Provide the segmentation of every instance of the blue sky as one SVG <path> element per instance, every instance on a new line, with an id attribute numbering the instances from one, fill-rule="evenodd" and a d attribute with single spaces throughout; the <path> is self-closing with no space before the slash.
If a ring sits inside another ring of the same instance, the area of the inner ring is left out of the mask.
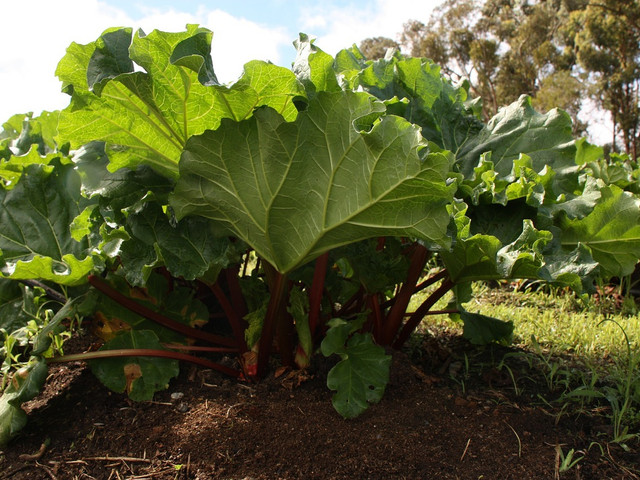
<path id="1" fill-rule="evenodd" d="M 316 44 L 331 54 L 371 36 L 396 37 L 405 22 L 411 19 L 427 20 L 432 10 L 441 0 L 398 0 L 340 1 L 326 0 L 319 2 L 280 0 L 243 1 L 151 0 L 0 0 L 0 16 L 3 20 L 0 36 L 2 51 L 0 58 L 0 124 L 13 114 L 65 108 L 69 98 L 60 92 L 60 83 L 55 76 L 56 65 L 72 41 L 83 44 L 95 40 L 105 28 L 116 26 L 128 26 L 148 32 L 152 30 L 181 31 L 187 23 L 197 23 L 214 31 L 212 57 L 217 76 L 222 82 L 231 82 L 241 74 L 243 63 L 253 59 L 268 60 L 283 66 L 290 66 L 295 57 L 293 42 L 301 31 L 317 38 Z"/>

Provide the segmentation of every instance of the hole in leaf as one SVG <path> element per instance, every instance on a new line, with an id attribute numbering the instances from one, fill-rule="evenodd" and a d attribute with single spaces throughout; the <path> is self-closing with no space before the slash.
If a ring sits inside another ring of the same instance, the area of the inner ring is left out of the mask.
<path id="1" fill-rule="evenodd" d="M 308 104 L 305 99 L 299 98 L 293 100 L 293 103 L 296 108 L 299 112 L 302 111 L 306 110 L 308 106 Z"/>

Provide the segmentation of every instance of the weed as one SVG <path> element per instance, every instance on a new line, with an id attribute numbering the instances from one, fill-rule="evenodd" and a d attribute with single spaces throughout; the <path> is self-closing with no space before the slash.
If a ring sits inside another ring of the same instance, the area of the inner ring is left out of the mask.
<path id="1" fill-rule="evenodd" d="M 555 477 L 559 479 L 559 473 L 563 473 L 568 471 L 578 464 L 584 457 L 584 455 L 576 456 L 576 453 L 585 453 L 581 451 L 576 451 L 572 448 L 565 455 L 562 449 L 561 445 L 556 445 L 556 466 Z"/>

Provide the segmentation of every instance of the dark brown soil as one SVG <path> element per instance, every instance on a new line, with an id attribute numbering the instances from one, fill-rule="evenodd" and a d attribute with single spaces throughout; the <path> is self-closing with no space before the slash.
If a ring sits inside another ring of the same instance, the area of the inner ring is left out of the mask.
<path id="1" fill-rule="evenodd" d="M 636 465 L 640 464 L 637 445 L 628 452 L 606 441 L 606 418 L 592 415 L 563 415 L 536 399 L 533 390 L 515 396 L 508 382 L 492 369 L 467 378 L 464 388 L 453 380 L 450 358 L 437 365 L 430 359 L 414 364 L 403 354 L 395 354 L 391 380 L 383 400 L 355 420 L 344 420 L 331 408 L 331 392 L 325 387 L 327 365 L 319 365 L 310 374 L 284 373 L 277 378 L 272 375 L 258 385 L 236 383 L 211 371 L 187 366 L 166 392 L 158 393 L 153 402 L 135 403 L 123 395 L 108 392 L 82 363 L 52 367 L 45 392 L 27 405 L 29 425 L 0 455 L 0 479 L 128 479 L 132 480 L 241 479 L 617 479 L 638 478 Z M 561 473 L 561 451 L 566 455 L 572 448 L 582 460 L 569 470 Z"/>

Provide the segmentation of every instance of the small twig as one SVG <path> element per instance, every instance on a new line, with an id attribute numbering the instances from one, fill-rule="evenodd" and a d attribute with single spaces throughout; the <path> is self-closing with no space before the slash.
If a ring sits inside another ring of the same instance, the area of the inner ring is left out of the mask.
<path id="1" fill-rule="evenodd" d="M 157 471 L 139 475 L 135 475 L 127 477 L 126 476 L 126 480 L 145 480 L 171 472 L 176 472 L 175 467 L 170 467 L 162 470 Z"/>
<path id="2" fill-rule="evenodd" d="M 467 442 L 464 450 L 460 458 L 460 462 L 462 462 L 468 450 L 471 440 L 471 438 L 469 438 Z"/>
<path id="3" fill-rule="evenodd" d="M 128 464 L 126 460 L 122 460 L 123 466 L 127 468 L 132 475 L 135 475 L 135 473 L 131 465 Z"/>
<path id="4" fill-rule="evenodd" d="M 98 456 L 94 457 L 86 457 L 82 460 L 97 461 L 118 461 L 136 463 L 151 463 L 151 459 L 142 458 L 121 456 L 117 457 L 105 456 Z"/>
<path id="5" fill-rule="evenodd" d="M 560 445 L 555 445 L 555 453 L 556 453 L 555 457 L 554 476 L 554 480 L 559 480 L 560 478 L 560 461 L 562 450 Z"/>
<path id="6" fill-rule="evenodd" d="M 612 463 L 626 473 L 631 478 L 638 479 L 639 477 L 632 471 L 617 462 L 613 457 L 611 453 L 610 446 L 607 442 L 607 454 Z"/>
<path id="7" fill-rule="evenodd" d="M 35 464 L 39 467 L 43 469 L 49 476 L 52 480 L 58 480 L 58 479 L 51 468 L 45 465 L 44 465 L 37 462 Z"/>
<path id="8" fill-rule="evenodd" d="M 230 418 L 229 417 L 230 412 L 233 408 L 238 407 L 246 404 L 244 403 L 240 403 L 232 405 L 227 409 L 227 411 L 225 417 L 228 418 Z"/>

